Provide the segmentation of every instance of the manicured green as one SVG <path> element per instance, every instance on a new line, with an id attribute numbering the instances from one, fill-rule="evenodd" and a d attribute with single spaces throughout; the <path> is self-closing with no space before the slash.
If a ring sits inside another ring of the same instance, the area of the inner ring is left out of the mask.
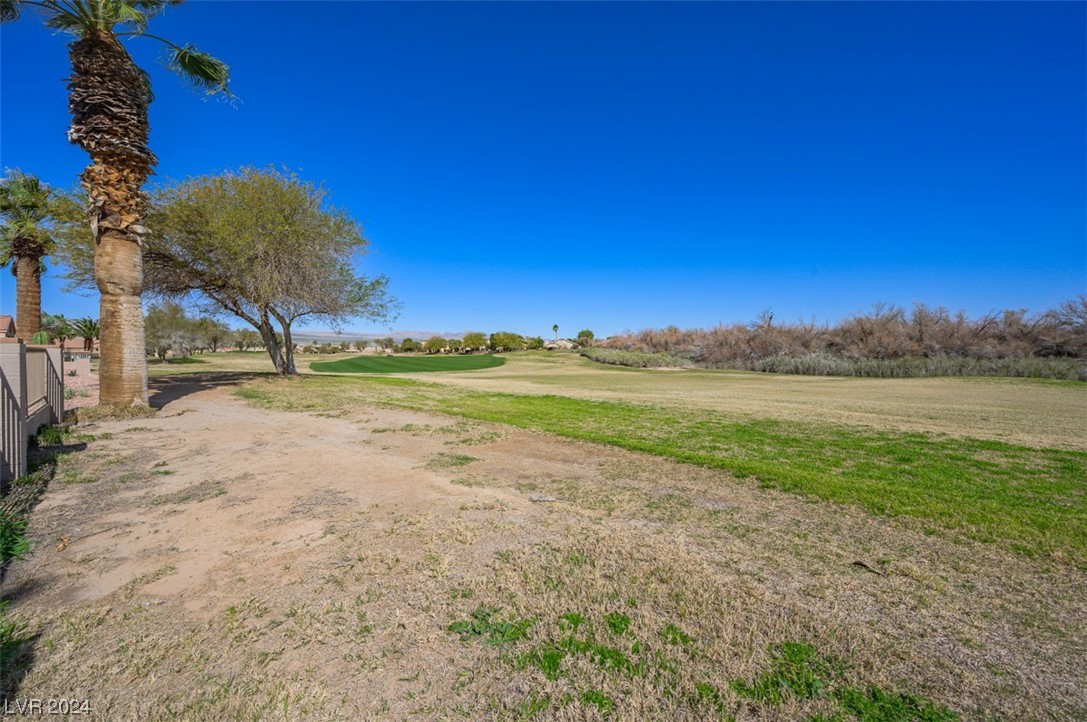
<path id="1" fill-rule="evenodd" d="M 753 477 L 765 486 L 862 507 L 879 515 L 916 517 L 932 528 L 951 529 L 977 540 L 1000 543 L 1027 555 L 1048 554 L 1087 566 L 1087 452 L 1016 445 L 997 441 L 878 430 L 827 423 L 738 418 L 707 410 L 561 397 L 478 392 L 406 379 L 362 379 L 302 378 L 300 383 L 254 383 L 241 388 L 241 395 L 268 406 L 304 410 L 339 408 L 372 403 L 501 423 L 646 452 L 697 465 L 729 470 L 738 476 Z"/>
<path id="2" fill-rule="evenodd" d="M 497 367 L 506 363 L 504 358 L 486 354 L 474 355 L 410 356 L 360 356 L 334 361 L 313 363 L 310 367 L 311 371 L 331 373 L 354 373 L 377 374 L 464 371 L 470 371 Z"/>

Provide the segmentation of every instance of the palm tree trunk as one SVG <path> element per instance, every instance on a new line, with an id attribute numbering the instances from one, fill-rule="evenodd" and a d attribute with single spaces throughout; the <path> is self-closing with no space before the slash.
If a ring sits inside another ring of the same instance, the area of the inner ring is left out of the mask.
<path id="1" fill-rule="evenodd" d="M 19 256 L 15 262 L 17 294 L 16 305 L 16 325 L 17 337 L 26 343 L 31 343 L 34 336 L 40 331 L 41 319 L 40 259 L 28 256 Z"/>
<path id="2" fill-rule="evenodd" d="M 82 173 L 82 186 L 88 193 L 90 203 L 89 218 L 96 243 L 95 260 L 95 281 L 101 293 L 100 331 L 101 351 L 100 380 L 100 403 L 107 405 L 127 405 L 147 402 L 147 374 L 143 315 L 140 297 L 143 279 L 140 219 L 144 203 L 142 187 L 157 160 L 148 148 L 148 87 L 145 79 L 117 38 L 105 31 L 86 33 L 69 46 L 73 73 L 69 83 L 69 107 L 73 117 L 68 139 L 88 152 L 93 162 Z"/>
<path id="3" fill-rule="evenodd" d="M 119 231 L 107 230 L 101 234 L 95 256 L 95 279 L 100 292 L 100 404 L 126 406 L 135 403 L 147 404 L 147 373 L 143 311 L 140 295 L 142 288 L 142 248 Z"/>

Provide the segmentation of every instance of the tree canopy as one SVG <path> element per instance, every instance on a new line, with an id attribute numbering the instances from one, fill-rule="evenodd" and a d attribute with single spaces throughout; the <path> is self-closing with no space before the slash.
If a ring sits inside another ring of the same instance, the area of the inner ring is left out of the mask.
<path id="1" fill-rule="evenodd" d="M 525 344 L 523 337 L 516 333 L 504 331 L 498 331 L 491 334 L 489 340 L 489 347 L 496 351 L 506 351 L 521 350 Z"/>
<path id="2" fill-rule="evenodd" d="M 463 348 L 469 351 L 475 351 L 486 347 L 488 343 L 487 336 L 480 332 L 473 331 L 465 334 L 462 340 Z"/>
<path id="3" fill-rule="evenodd" d="M 207 304 L 213 312 L 225 311 L 251 324 L 259 333 L 279 374 L 295 374 L 291 325 L 302 318 L 324 321 L 335 328 L 352 317 L 383 321 L 395 316 L 399 304 L 387 294 L 387 278 L 357 276 L 354 264 L 369 246 L 358 225 L 346 211 L 328 203 L 326 190 L 285 171 L 247 167 L 235 172 L 197 177 L 166 186 L 152 194 L 148 220 L 148 233 L 143 250 L 146 294 L 167 299 L 189 298 Z M 88 251 L 89 234 L 69 233 L 63 256 L 71 269 L 68 279 L 75 286 L 89 286 L 94 258 Z M 282 344 L 276 339 L 276 325 L 282 334 Z"/>
<path id="4" fill-rule="evenodd" d="M 53 252 L 55 245 L 52 233 L 52 191 L 34 176 L 17 170 L 9 170 L 0 181 L 0 268 L 10 264 L 17 283 L 17 331 L 20 338 L 29 342 L 41 327 L 41 299 L 40 276 L 44 269 L 44 258 Z"/>

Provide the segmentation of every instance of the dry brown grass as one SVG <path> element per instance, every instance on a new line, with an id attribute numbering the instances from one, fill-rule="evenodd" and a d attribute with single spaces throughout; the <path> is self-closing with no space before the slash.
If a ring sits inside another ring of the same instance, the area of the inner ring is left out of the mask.
<path id="1" fill-rule="evenodd" d="M 1031 446 L 1087 449 L 1087 384 L 1019 379 L 932 378 L 928 379 L 873 379 L 756 374 L 748 372 L 638 369 L 604 366 L 579 357 L 515 354 L 501 367 L 473 373 L 411 375 L 421 380 L 458 385 L 482 391 L 533 394 L 557 394 L 577 398 L 630 401 L 705 409 L 741 417 L 830 422 L 909 431 L 935 432 L 952 436 L 992 439 Z"/>
<path id="2" fill-rule="evenodd" d="M 154 417 L 158 412 L 152 407 L 140 405 L 133 405 L 124 407 L 112 406 L 89 406 L 72 409 L 66 415 L 66 422 L 76 424 L 85 424 L 100 421 L 147 418 Z"/>
<path id="3" fill-rule="evenodd" d="M 1086 665 L 1084 571 L 1003 552 L 995 546 L 927 535 L 919 525 L 758 488 L 754 483 L 636 453 L 485 424 L 388 409 L 362 408 L 333 417 L 253 409 L 218 387 L 175 399 L 157 419 L 103 422 L 83 428 L 88 449 L 64 456 L 47 497 L 32 519 L 35 555 L 14 567 L 5 590 L 37 636 L 16 696 L 88 697 L 103 719 L 519 719 L 547 700 L 534 719 L 602 719 L 591 692 L 616 704 L 610 719 L 711 719 L 718 711 L 697 686 L 714 685 L 727 711 L 740 719 L 796 719 L 836 709 L 831 698 L 758 705 L 729 688 L 733 679 L 753 680 L 768 669 L 772 645 L 797 640 L 845 663 L 838 684 L 921 694 L 971 717 L 1066 719 L 1087 715 L 1087 692 L 1077 672 Z M 608 667 L 586 651 L 566 654 L 553 680 L 532 660 L 565 638 L 589 639 L 584 626 L 573 634 L 561 617 L 581 614 L 595 641 L 642 665 L 637 675 Z M 491 648 L 482 637 L 462 640 L 448 628 L 480 607 L 494 608 L 500 621 L 533 621 L 524 638 Z M 608 630 L 606 616 L 628 615 L 631 628 L 618 635 Z M 461 458 L 462 464 L 433 464 L 434 459 Z"/>

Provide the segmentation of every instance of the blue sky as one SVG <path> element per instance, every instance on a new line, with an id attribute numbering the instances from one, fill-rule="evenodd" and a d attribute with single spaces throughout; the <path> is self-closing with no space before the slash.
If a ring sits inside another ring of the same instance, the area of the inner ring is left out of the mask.
<path id="1" fill-rule="evenodd" d="M 205 100 L 162 67 L 159 46 L 142 38 L 130 44 L 134 56 L 153 75 L 152 140 L 161 177 L 177 178 L 250 164 L 286 166 L 327 187 L 362 223 L 373 247 L 360 272 L 387 274 L 405 309 L 394 328 L 442 331 L 505 329 L 547 337 L 554 322 L 567 334 L 588 327 L 600 335 L 652 326 L 704 326 L 751 319 L 767 307 L 780 319 L 837 320 L 882 301 L 908 306 L 917 300 L 978 314 L 1007 306 L 1041 310 L 1087 290 L 1085 97 L 1087 5 L 1080 3 L 499 3 L 195 2 L 168 11 L 150 31 L 209 51 L 231 64 L 236 105 Z M 69 186 L 87 161 L 81 150 L 66 143 L 66 43 L 29 14 L 0 30 L 0 165 L 33 172 L 54 185 Z M 44 309 L 73 316 L 97 315 L 97 299 L 61 294 L 58 268 L 44 285 Z M 14 309 L 14 281 L 5 270 L 0 281 L 0 310 Z M 358 322 L 349 328 L 379 333 L 389 326 Z"/>

